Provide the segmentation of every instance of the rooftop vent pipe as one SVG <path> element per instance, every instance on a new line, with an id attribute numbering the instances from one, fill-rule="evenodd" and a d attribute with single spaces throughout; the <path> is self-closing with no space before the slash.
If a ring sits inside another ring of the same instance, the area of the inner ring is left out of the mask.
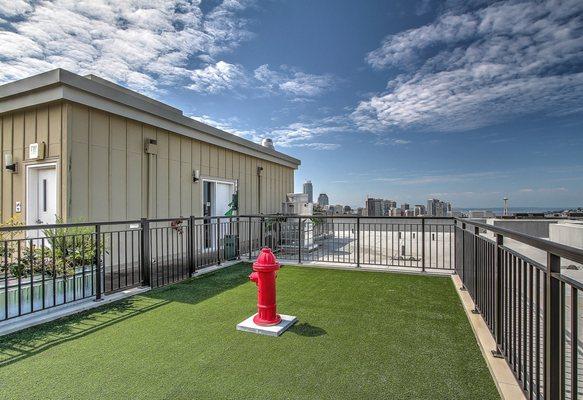
<path id="1" fill-rule="evenodd" d="M 270 149 L 274 150 L 274 147 L 273 142 L 271 138 L 264 138 L 261 143 L 262 146 Z"/>

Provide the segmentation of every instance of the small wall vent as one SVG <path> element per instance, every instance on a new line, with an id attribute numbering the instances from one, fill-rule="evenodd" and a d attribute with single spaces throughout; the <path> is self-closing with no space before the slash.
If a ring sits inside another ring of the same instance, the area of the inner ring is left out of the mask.
<path id="1" fill-rule="evenodd" d="M 145 152 L 148 154 L 157 154 L 157 140 L 155 139 L 146 139 L 145 142 Z"/>

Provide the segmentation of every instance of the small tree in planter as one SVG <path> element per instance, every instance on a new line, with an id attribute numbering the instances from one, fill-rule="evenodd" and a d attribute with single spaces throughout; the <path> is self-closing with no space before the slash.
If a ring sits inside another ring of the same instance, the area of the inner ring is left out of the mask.
<path id="1" fill-rule="evenodd" d="M 96 250 L 93 226 L 66 226 L 61 228 L 56 228 L 43 230 L 46 240 L 49 244 L 51 249 L 49 249 L 51 261 L 52 259 L 52 253 L 54 250 L 55 262 L 55 268 L 57 275 L 65 273 L 68 275 L 74 274 L 77 267 L 82 267 L 86 265 L 92 265 L 94 262 Z M 105 244 L 102 240 L 100 243 L 100 255 L 105 256 Z M 57 224 L 63 223 L 61 218 L 57 218 Z M 45 258 L 47 252 L 45 249 Z"/>
<path id="2" fill-rule="evenodd" d="M 279 228 L 282 222 L 286 222 L 288 218 L 281 216 L 282 217 L 270 217 L 265 220 L 265 244 L 273 250 L 275 251 L 277 247 L 281 242 L 281 229 L 277 229 Z"/>
<path id="3" fill-rule="evenodd" d="M 0 273 L 5 274 L 8 270 L 8 277 L 17 277 L 25 272 L 28 269 L 18 261 L 19 245 L 22 251 L 27 247 L 21 245 L 22 240 L 19 238 L 23 235 L 23 230 L 14 230 L 8 231 L 0 232 Z M 17 218 L 13 216 L 8 220 L 0 225 L 2 227 L 14 227 L 23 226 L 23 223 Z M 21 252 L 21 261 L 23 255 Z"/>

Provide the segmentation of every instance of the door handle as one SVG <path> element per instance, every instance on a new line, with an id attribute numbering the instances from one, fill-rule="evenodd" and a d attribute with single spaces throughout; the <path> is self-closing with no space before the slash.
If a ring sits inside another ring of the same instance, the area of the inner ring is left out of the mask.
<path id="1" fill-rule="evenodd" d="M 39 219 L 38 219 L 34 222 L 37 224 L 43 224 L 43 221 Z"/>

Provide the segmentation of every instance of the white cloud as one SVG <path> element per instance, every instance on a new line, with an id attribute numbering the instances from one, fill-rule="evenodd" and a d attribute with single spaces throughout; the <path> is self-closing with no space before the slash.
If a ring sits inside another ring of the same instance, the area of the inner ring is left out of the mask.
<path id="1" fill-rule="evenodd" d="M 20 16 L 32 10 L 32 6 L 27 2 L 23 0 L 0 0 L 0 16 L 11 18 Z"/>
<path id="2" fill-rule="evenodd" d="M 277 148 L 281 147 L 286 148 L 296 147 L 317 150 L 334 150 L 339 148 L 341 144 L 330 142 L 322 142 L 321 138 L 332 134 L 345 132 L 350 128 L 344 124 L 345 119 L 337 117 L 329 117 L 318 121 L 302 122 L 295 122 L 284 126 L 271 129 L 240 128 L 241 123 L 236 119 L 217 119 L 207 115 L 200 116 L 190 116 L 191 118 L 252 141 L 259 144 L 263 138 L 271 138 Z"/>
<path id="3" fill-rule="evenodd" d="M 333 150 L 341 146 L 334 143 L 324 143 L 319 141 L 321 137 L 334 134 L 347 132 L 351 129 L 344 117 L 329 117 L 318 120 L 306 122 L 297 122 L 271 130 L 268 135 L 273 139 L 276 144 L 282 147 L 306 147 L 321 150 Z"/>
<path id="4" fill-rule="evenodd" d="M 201 69 L 192 70 L 189 76 L 192 82 L 187 88 L 194 91 L 204 93 L 217 93 L 224 90 L 229 90 L 245 84 L 245 73 L 243 67 L 239 65 L 227 63 L 222 60 L 214 64 L 209 65 Z"/>
<path id="5" fill-rule="evenodd" d="M 402 72 L 388 83 L 386 90 L 359 103 L 351 116 L 361 130 L 384 131 L 393 128 L 428 128 L 445 131 L 467 130 L 503 121 L 517 116 L 533 114 L 558 115 L 583 112 L 583 72 L 577 67 L 583 60 L 583 4 L 580 0 L 521 2 L 507 0 L 460 14 L 449 12 L 440 16 L 434 23 L 387 37 L 380 47 L 367 55 L 367 61 L 374 69 L 399 68 Z"/>
<path id="6" fill-rule="evenodd" d="M 292 96 L 301 97 L 313 97 L 318 96 L 333 88 L 335 81 L 332 75 L 328 74 L 321 75 L 304 73 L 293 68 L 283 66 L 277 71 L 270 68 L 268 64 L 264 64 L 255 69 L 254 74 L 254 78 L 259 81 L 263 88 L 271 92 L 281 92 Z"/>
<path id="7" fill-rule="evenodd" d="M 214 60 L 217 54 L 231 50 L 250 37 L 245 20 L 237 16 L 248 2 L 225 0 L 205 15 L 197 2 L 149 0 L 133 2 L 122 2 L 106 0 L 58 0 L 26 3 L 12 0 L 0 0 L 0 18 L 7 28 L 0 32 L 0 82 L 18 79 L 58 67 L 65 68 L 81 74 L 93 73 L 143 92 L 152 92 L 161 86 L 170 84 L 203 85 L 198 79 L 202 77 L 205 85 L 212 90 L 230 86 L 223 82 L 232 80 L 237 68 L 231 64 Z M 207 62 L 202 68 L 191 65 L 198 58 Z"/>
<path id="8" fill-rule="evenodd" d="M 409 175 L 398 177 L 380 177 L 372 179 L 373 181 L 382 182 L 386 182 L 403 185 L 422 185 L 442 183 L 474 182 L 488 180 L 499 180 L 508 176 L 508 173 L 497 171 L 483 171 L 485 172 L 463 173 L 447 173 L 431 175 Z"/>
<path id="9" fill-rule="evenodd" d="M 297 143 L 292 146 L 295 147 L 300 147 L 307 148 L 315 150 L 335 150 L 341 147 L 341 145 L 337 143 L 326 143 L 313 142 L 309 143 Z"/>
<path id="10" fill-rule="evenodd" d="M 238 121 L 234 119 L 226 120 L 221 120 L 213 118 L 207 115 L 203 115 L 201 116 L 190 116 L 190 118 L 222 130 L 235 135 L 252 141 L 258 143 L 261 141 L 261 137 L 256 130 L 252 129 L 242 129 L 235 127 Z"/>
<path id="11" fill-rule="evenodd" d="M 374 143 L 377 145 L 387 145 L 394 146 L 411 144 L 412 143 L 410 140 L 400 139 L 389 138 L 383 137 L 379 137 L 377 141 Z"/>

